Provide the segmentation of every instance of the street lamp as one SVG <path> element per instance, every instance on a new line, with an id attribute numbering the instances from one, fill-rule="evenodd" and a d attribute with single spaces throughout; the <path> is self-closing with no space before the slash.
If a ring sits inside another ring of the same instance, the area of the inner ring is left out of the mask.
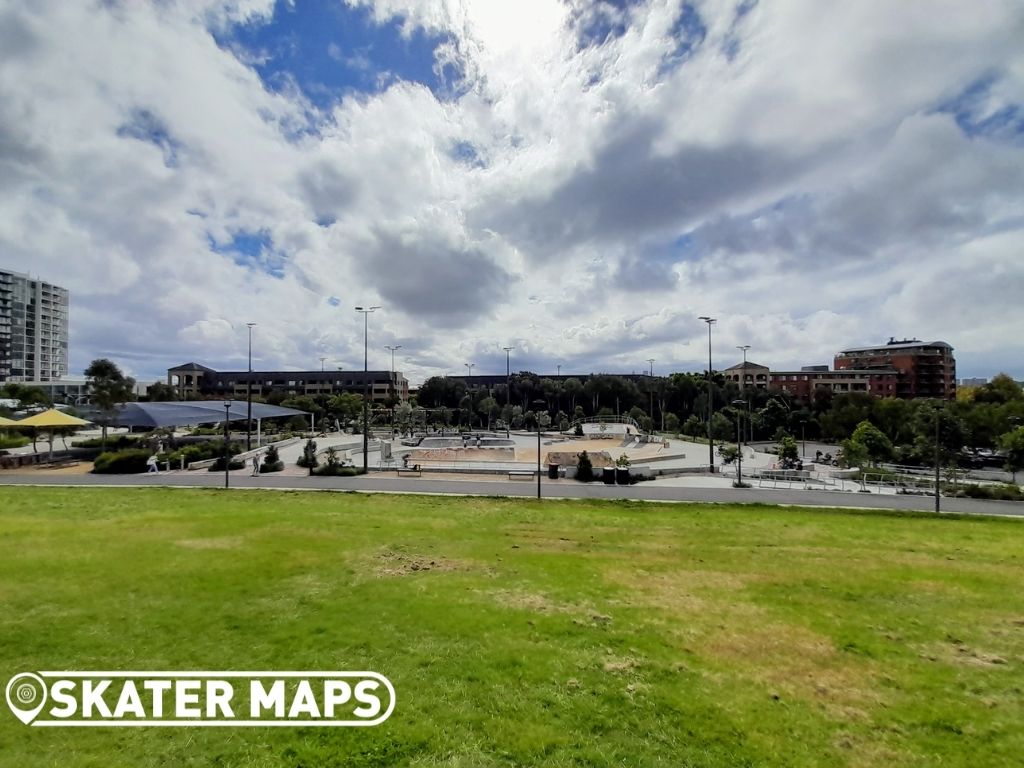
<path id="1" fill-rule="evenodd" d="M 746 353 L 751 347 L 751 345 L 738 345 L 736 348 L 742 351 L 743 357 L 743 368 L 741 374 L 741 394 L 745 392 L 746 368 L 747 360 Z M 748 420 L 748 426 L 750 433 L 749 442 L 753 442 L 751 407 L 751 401 L 747 400 Z"/>
<path id="2" fill-rule="evenodd" d="M 709 467 L 712 474 L 714 471 L 714 453 L 712 431 L 713 398 L 712 395 L 712 326 L 717 319 L 706 316 L 701 316 L 698 319 L 707 323 L 708 327 L 708 369 L 707 374 L 708 388 L 708 413 L 707 430 L 709 445 Z"/>
<path id="3" fill-rule="evenodd" d="M 560 378 L 560 371 L 562 366 L 561 364 L 557 364 L 557 372 L 556 376 Z"/>
<path id="4" fill-rule="evenodd" d="M 472 430 L 472 397 L 468 391 L 471 384 L 469 380 L 472 376 L 472 370 L 476 365 L 473 363 L 464 363 L 464 365 L 468 370 L 468 375 L 466 383 L 467 389 L 467 395 L 470 399 L 471 408 L 467 409 L 469 412 L 467 415 L 467 425 L 470 430 Z"/>
<path id="5" fill-rule="evenodd" d="M 935 513 L 940 513 L 940 423 L 942 411 L 942 404 L 940 402 L 935 405 L 934 413 L 935 417 L 935 455 L 934 459 L 935 463 L 934 476 L 935 483 L 934 500 L 934 509 Z"/>
<path id="6" fill-rule="evenodd" d="M 246 432 L 246 445 L 247 451 L 251 449 L 252 387 L 252 328 L 257 325 L 255 322 L 246 323 L 248 330 L 248 364 L 247 387 L 247 409 Z"/>
<path id="7" fill-rule="evenodd" d="M 402 348 L 402 345 L 385 345 L 385 349 L 389 350 L 391 354 L 390 390 L 390 394 L 392 403 L 391 410 L 391 424 L 392 434 L 394 434 L 394 402 L 396 398 L 394 382 L 395 384 L 395 365 L 394 361 L 395 357 L 395 351 Z"/>
<path id="8" fill-rule="evenodd" d="M 368 470 L 368 408 L 369 390 L 368 367 L 368 315 L 382 307 L 378 306 L 365 307 L 357 306 L 354 310 L 364 315 L 364 387 L 363 410 L 363 471 L 365 475 Z"/>
<path id="9" fill-rule="evenodd" d="M 741 424 L 742 406 L 748 403 L 742 399 L 737 399 L 732 401 L 733 407 L 737 406 L 736 411 L 737 456 L 737 472 L 736 487 L 742 487 L 742 457 L 743 453 Z"/>
<path id="10" fill-rule="evenodd" d="M 540 408 L 546 408 L 546 402 L 542 399 L 535 399 L 532 404 L 534 409 L 537 425 L 537 498 L 541 499 L 541 431 Z"/>
<path id="11" fill-rule="evenodd" d="M 656 359 L 650 358 L 646 361 L 650 364 L 649 373 L 650 380 L 648 384 L 649 388 L 649 417 L 651 421 L 651 428 L 648 433 L 653 432 L 653 428 L 654 422 L 653 415 L 653 364 Z"/>
<path id="12" fill-rule="evenodd" d="M 231 401 L 224 401 L 225 410 L 224 433 L 224 451 L 223 455 L 224 465 L 224 485 L 225 489 L 229 488 L 229 466 L 230 462 L 229 453 L 229 424 Z"/>
<path id="13" fill-rule="evenodd" d="M 321 372 L 325 372 L 325 362 L 327 359 L 327 357 L 320 357 L 319 359 L 321 363 Z"/>
<path id="14" fill-rule="evenodd" d="M 508 417 L 506 420 L 506 437 L 509 438 L 510 434 L 511 409 L 510 404 L 510 351 L 516 348 L 511 346 L 502 347 L 506 354 L 506 405 L 508 412 Z"/>

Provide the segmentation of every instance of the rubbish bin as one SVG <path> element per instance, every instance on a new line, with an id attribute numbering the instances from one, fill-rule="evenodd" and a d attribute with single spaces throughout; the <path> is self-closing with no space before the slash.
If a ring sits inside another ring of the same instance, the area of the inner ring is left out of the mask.
<path id="1" fill-rule="evenodd" d="M 615 470 L 616 480 L 617 484 L 624 485 L 630 485 L 630 473 L 628 468 L 616 468 Z"/>
<path id="2" fill-rule="evenodd" d="M 604 484 L 615 485 L 615 467 L 604 467 L 602 470 L 602 477 Z"/>
<path id="3" fill-rule="evenodd" d="M 559 464 L 548 464 L 548 479 L 558 479 Z"/>

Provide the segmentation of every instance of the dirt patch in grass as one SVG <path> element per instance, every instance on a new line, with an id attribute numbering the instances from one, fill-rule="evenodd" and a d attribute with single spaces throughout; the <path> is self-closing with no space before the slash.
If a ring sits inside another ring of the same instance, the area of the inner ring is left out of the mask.
<path id="1" fill-rule="evenodd" d="M 435 571 L 448 572 L 472 569 L 470 565 L 463 561 L 437 556 L 414 554 L 391 550 L 385 550 L 376 557 L 374 571 L 379 576 L 401 576 L 415 573 Z"/>
<path id="2" fill-rule="evenodd" d="M 487 599 L 505 607 L 542 613 L 561 613 L 568 614 L 581 612 L 587 609 L 579 605 L 558 601 L 539 593 L 522 590 L 495 590 L 482 593 Z"/>
<path id="3" fill-rule="evenodd" d="M 196 550 L 227 550 L 239 548 L 245 543 L 245 538 L 240 536 L 227 536 L 221 537 L 190 539 L 185 539 L 174 541 L 176 545 L 184 548 Z"/>

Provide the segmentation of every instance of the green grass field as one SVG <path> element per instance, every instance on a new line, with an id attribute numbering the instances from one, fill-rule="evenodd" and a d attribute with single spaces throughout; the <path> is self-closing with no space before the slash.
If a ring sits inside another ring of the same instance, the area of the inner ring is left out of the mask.
<path id="1" fill-rule="evenodd" d="M 369 495 L 299 492 L 0 488 L 0 685 L 18 671 L 48 669 L 368 669 L 387 675 L 397 690 L 397 708 L 389 721 L 375 728 L 79 729 L 25 727 L 0 706 L 0 766 L 724 766 L 1020 766 L 1024 752 L 1024 522 L 1011 520 L 945 518 L 776 508 Z"/>

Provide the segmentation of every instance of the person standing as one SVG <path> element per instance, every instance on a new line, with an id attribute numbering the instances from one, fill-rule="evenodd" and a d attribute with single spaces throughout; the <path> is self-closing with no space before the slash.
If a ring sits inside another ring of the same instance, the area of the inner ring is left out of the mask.
<path id="1" fill-rule="evenodd" d="M 258 476 L 260 473 L 260 461 L 258 455 L 254 455 L 251 460 L 252 472 L 252 476 Z"/>
<path id="2" fill-rule="evenodd" d="M 147 473 L 159 473 L 158 464 L 158 458 L 156 454 L 152 454 L 148 459 L 146 463 L 147 465 Z"/>

